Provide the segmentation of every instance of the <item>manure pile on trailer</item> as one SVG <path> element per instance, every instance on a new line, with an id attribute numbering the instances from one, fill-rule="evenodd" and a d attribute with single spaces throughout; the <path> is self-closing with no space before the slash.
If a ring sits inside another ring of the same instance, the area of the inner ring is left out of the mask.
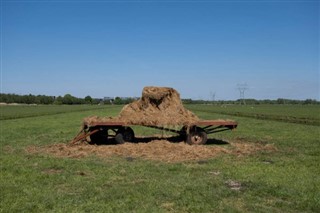
<path id="1" fill-rule="evenodd" d="M 125 105 L 120 113 L 118 117 L 100 117 L 94 116 L 88 117 L 84 119 L 84 123 L 90 126 L 91 123 L 97 122 L 118 121 L 123 122 L 127 125 L 166 126 L 187 125 L 199 121 L 198 117 L 190 111 L 184 108 L 180 98 L 180 95 L 175 89 L 166 87 L 145 87 L 142 93 L 142 97 L 138 100 L 131 103 L 132 104 Z"/>

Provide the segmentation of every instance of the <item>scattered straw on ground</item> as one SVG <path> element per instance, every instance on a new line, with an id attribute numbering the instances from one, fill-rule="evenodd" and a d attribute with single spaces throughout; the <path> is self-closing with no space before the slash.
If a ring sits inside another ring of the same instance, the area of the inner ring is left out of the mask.
<path id="1" fill-rule="evenodd" d="M 166 140 L 154 140 L 148 143 L 127 143 L 120 145 L 93 145 L 85 144 L 73 145 L 61 143 L 42 147 L 34 146 L 28 147 L 26 151 L 30 153 L 39 154 L 49 154 L 57 157 L 80 158 L 94 155 L 103 158 L 108 158 L 114 156 L 119 156 L 128 158 L 142 158 L 142 159 L 171 162 L 198 161 L 213 158 L 222 154 L 230 154 L 238 156 L 246 155 L 258 152 L 259 151 L 276 151 L 275 147 L 272 145 L 264 145 L 257 143 L 250 143 L 237 141 L 222 145 L 207 145 L 193 146 L 183 143 L 185 142 L 173 143 L 169 142 Z"/>

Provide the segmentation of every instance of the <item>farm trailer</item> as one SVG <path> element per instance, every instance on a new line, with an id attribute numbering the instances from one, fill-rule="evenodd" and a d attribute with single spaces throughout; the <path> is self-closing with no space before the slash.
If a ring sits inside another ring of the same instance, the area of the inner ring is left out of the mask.
<path id="1" fill-rule="evenodd" d="M 85 123 L 83 128 L 78 134 L 71 142 L 71 144 L 75 144 L 79 141 L 86 141 L 92 143 L 104 143 L 108 141 L 108 137 L 113 137 L 118 144 L 122 144 L 126 142 L 134 142 L 135 136 L 133 129 L 129 127 L 134 125 L 128 125 L 124 122 L 107 121 L 109 122 L 94 122 L 89 125 Z M 201 120 L 197 122 L 183 127 L 179 130 L 172 129 L 159 126 L 147 125 L 139 125 L 141 126 L 148 127 L 171 132 L 175 133 L 181 136 L 188 144 L 193 145 L 199 145 L 207 143 L 207 135 L 219 132 L 235 129 L 238 125 L 238 123 L 234 121 L 224 120 Z M 108 134 L 110 129 L 114 134 Z M 90 141 L 86 140 L 90 136 Z"/>

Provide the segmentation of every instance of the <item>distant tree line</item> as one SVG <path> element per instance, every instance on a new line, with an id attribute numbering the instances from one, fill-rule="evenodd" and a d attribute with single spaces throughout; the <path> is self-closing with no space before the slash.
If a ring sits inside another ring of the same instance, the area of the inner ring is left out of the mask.
<path id="1" fill-rule="evenodd" d="M 87 96 L 84 98 L 79 98 L 75 97 L 70 94 L 66 94 L 63 96 L 57 96 L 35 95 L 30 94 L 28 95 L 24 95 L 10 94 L 0 93 L 0 102 L 5 103 L 33 104 L 55 104 L 60 105 L 64 104 L 68 105 L 83 104 L 112 104 L 121 105 L 131 103 L 138 98 L 134 98 L 126 97 L 127 98 L 116 97 L 113 99 L 104 99 L 92 98 L 91 96 Z M 280 98 L 276 100 L 263 100 L 249 99 L 245 99 L 244 102 L 249 105 L 268 104 L 299 104 L 320 105 L 320 102 L 314 99 L 298 100 L 284 99 Z M 244 101 L 239 99 L 237 100 L 222 100 L 212 101 L 202 100 L 182 99 L 183 104 L 215 104 L 219 105 L 228 104 L 240 104 Z"/>
<path id="2" fill-rule="evenodd" d="M 28 94 L 30 95 L 24 95 L 10 94 L 0 93 L 0 102 L 5 103 L 31 104 L 46 104 L 44 105 L 53 104 L 60 105 L 64 104 L 66 105 L 87 104 L 112 104 L 121 105 L 130 103 L 137 99 L 138 98 L 134 98 L 126 97 L 127 98 L 116 97 L 113 99 L 106 99 L 92 98 L 91 96 L 87 96 L 84 98 L 79 98 L 75 97 L 70 94 L 66 94 L 63 96 L 56 96 L 36 95 Z"/>
<path id="3" fill-rule="evenodd" d="M 96 104 L 100 103 L 100 100 L 91 98 L 90 96 L 86 96 L 85 98 L 78 98 L 73 96 L 69 94 L 67 94 L 63 96 L 56 96 L 36 95 L 28 94 L 30 95 L 24 95 L 10 94 L 0 93 L 0 102 L 5 103 L 9 103 L 30 104 L 44 104 L 46 105 L 51 104 L 55 104 L 59 105 L 64 104 L 70 105 L 77 104 Z"/>
<path id="4" fill-rule="evenodd" d="M 136 98 L 132 98 L 128 97 L 128 98 L 115 97 L 115 99 L 110 101 L 113 102 L 111 103 L 118 105 L 128 104 L 138 99 Z"/>
<path id="5" fill-rule="evenodd" d="M 307 105 L 305 104 L 312 105 L 320 105 L 320 101 L 314 100 L 315 99 L 298 100 L 288 99 L 278 98 L 280 99 L 272 100 L 267 99 L 263 100 L 250 99 L 240 100 L 242 99 L 234 100 L 219 100 L 215 101 L 199 100 L 186 99 L 182 99 L 182 102 L 185 104 L 214 104 L 218 105 L 231 104 L 233 105 L 246 103 L 248 105 L 270 104 L 284 104 L 295 105 L 293 104 L 302 105 Z"/>

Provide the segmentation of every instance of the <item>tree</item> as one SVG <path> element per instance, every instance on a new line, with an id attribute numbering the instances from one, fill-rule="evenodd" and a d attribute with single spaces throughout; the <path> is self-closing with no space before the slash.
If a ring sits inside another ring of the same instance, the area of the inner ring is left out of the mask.
<path id="1" fill-rule="evenodd" d="M 92 97 L 88 95 L 89 96 L 84 97 L 86 98 L 84 99 L 86 104 L 92 104 L 93 99 L 92 98 Z"/>
<path id="2" fill-rule="evenodd" d="M 60 96 L 59 96 L 55 99 L 54 104 L 61 105 L 63 102 L 63 98 Z"/>
<path id="3" fill-rule="evenodd" d="M 122 99 L 120 97 L 116 97 L 114 101 L 114 105 L 115 104 L 117 105 L 122 104 Z"/>
<path id="4" fill-rule="evenodd" d="M 74 100 L 75 98 L 69 94 L 65 94 L 62 100 L 63 105 L 64 104 L 68 104 L 70 105 L 74 104 Z"/>

